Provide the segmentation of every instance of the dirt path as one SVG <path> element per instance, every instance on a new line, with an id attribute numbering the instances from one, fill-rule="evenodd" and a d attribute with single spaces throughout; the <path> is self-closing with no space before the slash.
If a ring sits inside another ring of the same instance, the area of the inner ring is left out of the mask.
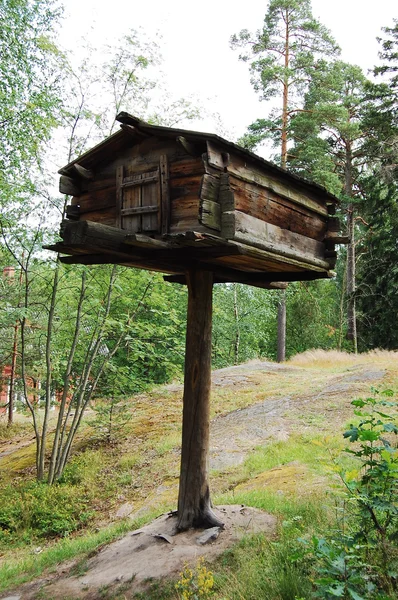
<path id="1" fill-rule="evenodd" d="M 275 530 L 275 518 L 260 511 L 239 507 L 222 507 L 222 516 L 226 524 L 226 530 L 215 532 L 215 539 L 204 545 L 198 544 L 199 533 L 195 531 L 175 536 L 173 518 L 162 517 L 137 532 L 131 533 L 103 549 L 85 564 L 83 573 L 77 576 L 69 576 L 67 566 L 61 565 L 57 572 L 45 578 L 26 585 L 9 595 L 2 595 L 3 599 L 11 600 L 56 599 L 98 598 L 99 590 L 109 588 L 113 591 L 125 588 L 139 590 L 147 579 L 154 576 L 163 578 L 179 572 L 186 560 L 192 560 L 204 554 L 211 558 L 221 552 L 232 543 L 244 532 L 262 530 L 272 535 Z M 242 463 L 248 453 L 258 446 L 273 440 L 286 440 L 294 431 L 303 431 L 314 421 L 322 432 L 334 431 L 336 423 L 340 423 L 351 414 L 350 401 L 362 392 L 368 393 L 371 384 L 380 383 L 386 374 L 386 370 L 370 363 L 352 367 L 339 374 L 330 374 L 307 384 L 307 389 L 304 393 L 275 397 L 266 395 L 262 400 L 250 406 L 218 416 L 211 422 L 211 442 L 210 465 L 213 470 L 222 471 Z M 283 366 L 267 362 L 256 361 L 249 364 L 215 371 L 212 380 L 214 388 L 228 389 L 239 395 L 250 386 L 258 386 L 261 394 L 261 379 L 272 374 L 288 376 L 295 380 L 309 376 L 303 368 Z"/>

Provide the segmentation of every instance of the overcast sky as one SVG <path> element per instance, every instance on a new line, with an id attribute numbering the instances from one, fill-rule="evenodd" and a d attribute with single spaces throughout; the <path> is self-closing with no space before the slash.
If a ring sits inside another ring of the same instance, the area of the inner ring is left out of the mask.
<path id="1" fill-rule="evenodd" d="M 178 96 L 198 96 L 209 110 L 219 113 L 230 137 L 240 136 L 249 123 L 263 115 L 267 107 L 260 103 L 250 85 L 247 65 L 239 63 L 237 53 L 229 49 L 229 37 L 244 28 L 254 31 L 261 26 L 268 3 L 254 0 L 227 1 L 203 0 L 194 3 L 184 0 L 139 0 L 111 0 L 64 0 L 66 16 L 62 30 L 61 44 L 74 49 L 84 40 L 96 45 L 115 42 L 131 28 L 142 28 L 151 40 L 157 38 L 164 60 L 162 70 L 169 88 Z M 392 0 L 378 0 L 375 4 L 361 0 L 312 0 L 313 15 L 330 29 L 342 49 L 342 59 L 359 65 L 367 72 L 377 61 L 378 45 L 375 38 L 381 34 L 381 27 L 393 25 L 393 17 L 398 17 L 397 2 Z M 202 124 L 202 129 L 211 129 L 211 123 L 207 121 Z"/>

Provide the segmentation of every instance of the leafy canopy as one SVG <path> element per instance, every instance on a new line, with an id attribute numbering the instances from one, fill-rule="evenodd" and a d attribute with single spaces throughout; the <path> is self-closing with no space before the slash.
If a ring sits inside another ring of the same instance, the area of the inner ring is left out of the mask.
<path id="1" fill-rule="evenodd" d="M 10 170 L 27 171 L 32 162 L 36 160 L 39 146 L 43 141 L 48 139 L 51 129 L 56 123 L 61 94 L 59 90 L 60 76 L 59 62 L 63 60 L 53 41 L 56 26 L 60 19 L 61 11 L 52 0 L 3 0 L 0 6 L 0 165 L 0 189 Z"/>

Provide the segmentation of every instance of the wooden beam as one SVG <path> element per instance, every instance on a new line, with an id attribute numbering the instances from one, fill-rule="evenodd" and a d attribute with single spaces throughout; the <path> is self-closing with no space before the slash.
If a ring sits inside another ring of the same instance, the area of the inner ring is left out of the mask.
<path id="1" fill-rule="evenodd" d="M 77 205 L 67 205 L 66 208 L 66 215 L 68 219 L 73 220 L 78 220 L 80 215 L 80 207 Z"/>
<path id="2" fill-rule="evenodd" d="M 270 261 L 273 263 L 279 263 L 282 269 L 285 265 L 287 272 L 291 267 L 296 268 L 300 271 L 305 271 L 318 272 L 325 276 L 325 273 L 330 270 L 330 263 L 325 261 L 324 266 L 318 266 L 314 264 L 309 265 L 308 263 L 298 259 L 289 258 L 282 255 L 277 255 L 273 252 L 264 250 L 245 243 L 239 242 L 234 240 L 232 243 L 241 249 L 242 255 L 262 261 Z"/>
<path id="3" fill-rule="evenodd" d="M 213 167 L 219 169 L 223 170 L 229 163 L 230 158 L 229 154 L 224 151 L 213 142 L 214 141 L 207 140 L 207 156 L 208 164 Z"/>
<path id="4" fill-rule="evenodd" d="M 314 212 L 324 216 L 328 216 L 328 209 L 325 201 L 313 199 L 299 189 L 300 183 L 298 182 L 297 187 L 290 181 L 282 181 L 283 174 L 278 177 L 264 172 L 264 170 L 250 163 L 243 162 L 243 160 L 236 161 L 232 160 L 227 169 L 230 174 L 241 181 L 250 183 L 254 183 L 258 185 L 271 190 L 277 194 L 294 202 L 299 205 L 304 206 Z M 325 197 L 327 193 L 325 190 Z"/>
<path id="5" fill-rule="evenodd" d="M 328 217 L 327 222 L 327 227 L 328 231 L 339 232 L 340 232 L 341 228 L 340 218 L 336 217 Z"/>
<path id="6" fill-rule="evenodd" d="M 199 193 L 199 197 L 203 200 L 207 200 L 215 202 L 218 202 L 219 197 L 220 179 L 221 177 L 209 174 L 205 174 L 202 176 L 201 183 Z"/>
<path id="7" fill-rule="evenodd" d="M 264 273 L 244 272 L 232 269 L 224 268 L 220 268 L 214 264 L 206 264 L 200 263 L 201 269 L 213 270 L 216 283 L 228 283 L 232 282 L 253 285 L 257 284 L 284 283 L 287 288 L 287 283 L 297 281 L 308 281 L 326 278 L 332 278 L 335 274 L 331 272 L 321 274 L 316 272 L 270 272 Z M 173 283 L 186 284 L 185 275 L 181 274 L 165 276 L 165 280 Z"/>
<path id="8" fill-rule="evenodd" d="M 124 241 L 125 244 L 138 247 L 138 248 L 157 249 L 169 249 L 173 247 L 170 243 L 158 239 L 152 238 L 144 234 L 127 234 Z"/>
<path id="9" fill-rule="evenodd" d="M 170 200 L 169 177 L 169 169 L 168 158 L 166 154 L 160 155 L 160 213 L 161 233 L 164 235 L 169 232 L 170 224 L 170 216 L 171 204 Z"/>
<path id="10" fill-rule="evenodd" d="M 236 210 L 222 213 L 221 221 L 222 227 L 221 231 L 222 237 L 273 253 L 276 257 L 280 256 L 323 268 L 328 269 L 329 265 L 324 256 L 325 249 L 324 244 L 300 234 L 294 233 Z"/>
<path id="11" fill-rule="evenodd" d="M 113 256 L 98 254 L 82 254 L 84 255 L 61 256 L 59 260 L 61 263 L 70 265 L 71 264 L 82 264 L 86 265 L 107 264 L 115 264 L 115 257 Z"/>
<path id="12" fill-rule="evenodd" d="M 89 221 L 80 221 L 76 222 L 62 221 L 60 235 L 66 245 L 72 244 L 79 245 L 89 245 L 94 243 L 101 245 L 105 248 L 108 247 L 113 249 L 122 243 L 126 235 L 126 232 L 118 228 Z"/>
<path id="13" fill-rule="evenodd" d="M 345 245 L 350 243 L 350 239 L 347 235 L 343 235 L 338 232 L 334 231 L 328 231 L 325 236 L 324 241 L 327 242 L 331 242 L 334 244 L 343 244 Z"/>
<path id="14" fill-rule="evenodd" d="M 271 290 L 274 289 L 285 289 L 288 287 L 288 283 L 284 282 L 275 282 L 249 281 L 242 282 L 238 281 L 227 281 L 223 278 L 218 276 L 217 272 L 213 273 L 214 277 L 214 284 L 227 283 L 233 282 L 236 283 L 245 283 L 254 287 Z M 164 275 L 164 280 L 170 283 L 175 283 L 183 285 L 186 285 L 186 278 L 184 274 L 176 274 L 174 275 Z"/>
<path id="15" fill-rule="evenodd" d="M 235 203 L 233 191 L 231 189 L 230 185 L 230 181 L 228 173 L 221 173 L 219 179 L 220 177 L 220 183 L 218 200 L 220 204 L 222 213 L 223 212 L 231 211 L 235 210 Z"/>
<path id="16" fill-rule="evenodd" d="M 83 179 L 88 181 L 94 179 L 94 172 L 83 167 L 77 163 L 74 163 L 73 168 L 73 169 L 79 177 Z"/>
<path id="17" fill-rule="evenodd" d="M 310 280 L 329 276 L 329 269 L 321 268 L 278 256 L 272 253 L 237 242 L 225 243 L 217 236 L 198 234 L 174 236 L 167 236 L 168 241 L 162 240 L 153 240 L 147 236 L 132 234 L 114 227 L 88 221 L 64 221 L 61 230 L 62 243 L 57 244 L 53 249 L 64 254 L 93 255 L 109 256 L 109 262 L 124 263 L 137 267 L 169 273 L 181 273 L 196 265 L 205 270 L 213 271 L 223 281 L 235 281 L 251 284 L 256 281 L 260 284 L 278 281 Z M 223 259 L 236 255 L 252 257 L 258 262 L 272 260 L 274 264 L 281 263 L 281 270 L 276 273 L 260 271 L 261 265 L 254 271 L 250 271 L 250 260 L 247 264 L 234 268 L 222 263 Z M 291 270 L 298 267 L 296 271 Z"/>
<path id="18" fill-rule="evenodd" d="M 116 166 L 116 224 L 115 222 L 116 227 L 121 228 L 122 222 L 121 212 L 123 205 L 123 188 L 122 188 L 124 173 L 124 169 L 123 165 Z"/>
<path id="19" fill-rule="evenodd" d="M 176 140 L 181 146 L 188 155 L 195 157 L 200 157 L 203 151 L 204 150 L 197 145 L 189 141 L 184 137 L 182 136 L 177 136 Z"/>
<path id="20" fill-rule="evenodd" d="M 148 138 L 150 136 L 142 131 L 139 130 L 135 127 L 131 125 L 126 123 L 121 123 L 120 127 L 124 132 L 128 133 L 131 137 L 135 139 L 137 143 L 141 140 Z"/>
<path id="21" fill-rule="evenodd" d="M 81 189 L 79 183 L 75 180 L 65 175 L 61 175 L 59 182 L 59 189 L 60 193 L 73 196 L 79 196 L 81 193 Z"/>
<path id="22" fill-rule="evenodd" d="M 216 202 L 208 200 L 203 200 L 200 202 L 199 213 L 199 221 L 204 225 L 209 228 L 217 231 L 221 231 L 221 214 L 220 205 Z"/>
<path id="23" fill-rule="evenodd" d="M 159 207 L 156 205 L 149 205 L 147 206 L 142 206 L 123 209 L 121 209 L 121 216 L 135 215 L 152 213 L 156 213 L 159 211 Z"/>
<path id="24" fill-rule="evenodd" d="M 149 184 L 157 182 L 159 178 L 158 179 L 158 175 L 155 171 L 156 175 L 146 177 L 141 179 L 133 178 L 135 176 L 131 176 L 131 178 L 127 178 L 127 177 L 123 179 L 123 183 L 121 185 L 122 188 L 126 188 L 145 185 L 145 184 Z"/>
<path id="25" fill-rule="evenodd" d="M 85 246 L 67 245 L 61 243 L 49 246 L 44 246 L 43 248 L 57 252 L 61 254 L 68 254 L 72 255 L 70 264 L 82 262 L 86 260 L 90 261 L 89 264 L 119 264 L 140 269 L 150 270 L 165 273 L 183 273 L 190 267 L 189 263 L 165 263 L 157 259 L 149 258 L 132 254 L 128 254 L 118 251 L 105 249 L 93 245 L 89 247 Z M 86 256 L 90 256 L 90 259 L 85 259 Z"/>
<path id="26" fill-rule="evenodd" d="M 200 239 L 183 248 L 169 243 L 156 240 L 149 242 L 150 238 L 145 236 L 138 236 L 121 229 L 88 221 L 80 221 L 74 222 L 64 221 L 61 226 L 61 234 L 65 247 L 78 247 L 84 249 L 101 248 L 101 254 L 108 252 L 141 259 L 161 262 L 170 261 L 176 261 L 186 265 L 188 260 L 204 260 L 222 256 L 229 256 L 242 253 L 240 248 L 233 244 L 224 244 L 220 237 L 217 244 L 207 245 L 201 245 Z M 139 240 L 136 252 L 134 249 L 136 240 Z M 142 243 L 148 244 L 147 248 L 142 248 Z"/>

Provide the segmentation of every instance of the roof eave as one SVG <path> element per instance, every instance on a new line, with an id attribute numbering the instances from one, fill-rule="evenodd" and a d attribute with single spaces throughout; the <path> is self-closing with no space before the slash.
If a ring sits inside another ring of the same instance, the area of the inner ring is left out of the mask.
<path id="1" fill-rule="evenodd" d="M 325 195 L 326 202 L 330 204 L 339 204 L 339 199 L 327 191 L 324 187 L 286 170 L 244 148 L 217 135 L 217 134 L 181 129 L 149 124 L 125 112 L 121 112 L 116 116 L 116 120 L 125 125 L 129 125 L 133 127 L 139 132 L 145 133 L 148 135 L 158 135 L 162 137 L 175 138 L 181 135 L 191 141 L 213 141 L 237 153 L 244 158 L 249 159 L 266 168 L 277 175 L 293 182 L 296 184 L 312 189 L 315 193 Z M 73 165 L 78 164 L 84 167 L 90 167 L 95 155 L 102 155 L 107 148 L 111 149 L 132 141 L 135 140 L 133 136 L 122 129 L 119 130 L 80 156 L 63 167 L 57 173 L 68 176 L 73 172 Z M 137 136 L 137 143 L 142 140 Z"/>

